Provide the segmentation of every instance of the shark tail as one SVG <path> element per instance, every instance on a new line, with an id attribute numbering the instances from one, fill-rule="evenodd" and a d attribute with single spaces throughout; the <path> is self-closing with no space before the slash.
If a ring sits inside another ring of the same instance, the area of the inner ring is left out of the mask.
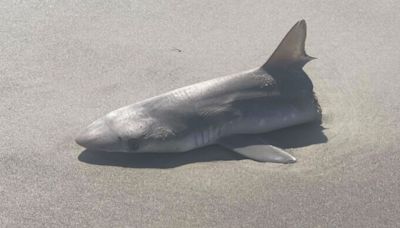
<path id="1" fill-rule="evenodd" d="M 295 24 L 283 39 L 277 48 L 268 60 L 262 67 L 263 68 L 268 71 L 294 69 L 302 69 L 305 64 L 315 58 L 310 56 L 306 54 L 305 50 L 306 28 L 306 24 L 305 20 L 300 20 Z"/>

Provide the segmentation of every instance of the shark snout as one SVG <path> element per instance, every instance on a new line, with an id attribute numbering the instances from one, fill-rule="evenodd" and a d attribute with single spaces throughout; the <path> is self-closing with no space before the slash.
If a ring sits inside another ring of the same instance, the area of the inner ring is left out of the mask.
<path id="1" fill-rule="evenodd" d="M 75 140 L 77 144 L 78 144 L 88 149 L 100 150 L 105 151 L 110 151 L 115 150 L 117 145 L 119 141 L 119 137 L 117 135 L 106 123 L 103 119 L 101 119 L 94 122 L 81 132 Z"/>

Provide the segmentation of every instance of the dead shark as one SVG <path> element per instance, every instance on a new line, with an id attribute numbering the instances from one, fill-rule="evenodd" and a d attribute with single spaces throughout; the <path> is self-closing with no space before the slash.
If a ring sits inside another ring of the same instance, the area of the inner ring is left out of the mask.
<path id="1" fill-rule="evenodd" d="M 294 25 L 265 64 L 258 68 L 232 75 L 221 77 L 174 90 L 116 110 L 95 121 L 82 131 L 76 139 L 77 144 L 89 149 L 112 152 L 143 153 L 154 152 L 182 152 L 214 144 L 220 145 L 253 160 L 265 162 L 292 163 L 297 161 L 292 155 L 260 138 L 256 134 L 268 132 L 321 119 L 321 109 L 314 94 L 312 82 L 302 69 L 305 64 L 314 58 L 307 55 L 304 50 L 306 35 L 306 22 L 302 20 Z M 255 134 L 250 137 L 239 137 L 243 134 Z"/>

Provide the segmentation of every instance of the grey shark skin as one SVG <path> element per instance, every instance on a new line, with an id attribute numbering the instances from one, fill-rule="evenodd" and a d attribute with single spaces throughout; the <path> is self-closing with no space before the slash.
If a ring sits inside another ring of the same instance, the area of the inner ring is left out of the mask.
<path id="1" fill-rule="evenodd" d="M 270 58 L 262 67 L 245 72 L 218 78 L 184 87 L 113 111 L 89 125 L 76 139 L 77 144 L 90 149 L 113 152 L 143 153 L 148 152 L 182 152 L 213 144 L 221 145 L 254 160 L 266 162 L 291 163 L 297 161 L 291 154 L 269 144 L 255 135 L 243 142 L 239 134 L 258 134 L 321 119 L 321 112 L 317 101 L 314 95 L 312 82 L 301 68 L 308 62 L 313 59 L 305 53 L 304 48 L 306 33 L 306 22 L 302 20 L 295 24 L 282 41 Z"/>

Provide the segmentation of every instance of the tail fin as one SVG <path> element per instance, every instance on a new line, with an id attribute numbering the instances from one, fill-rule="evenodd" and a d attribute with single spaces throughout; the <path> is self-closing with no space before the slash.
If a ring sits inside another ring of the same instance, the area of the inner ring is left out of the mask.
<path id="1" fill-rule="evenodd" d="M 316 58 L 308 56 L 305 52 L 306 26 L 305 20 L 301 20 L 296 23 L 287 34 L 281 42 L 277 48 L 268 60 L 262 67 L 263 68 L 268 71 L 283 69 L 291 69 L 293 68 L 300 69 L 308 62 Z"/>

